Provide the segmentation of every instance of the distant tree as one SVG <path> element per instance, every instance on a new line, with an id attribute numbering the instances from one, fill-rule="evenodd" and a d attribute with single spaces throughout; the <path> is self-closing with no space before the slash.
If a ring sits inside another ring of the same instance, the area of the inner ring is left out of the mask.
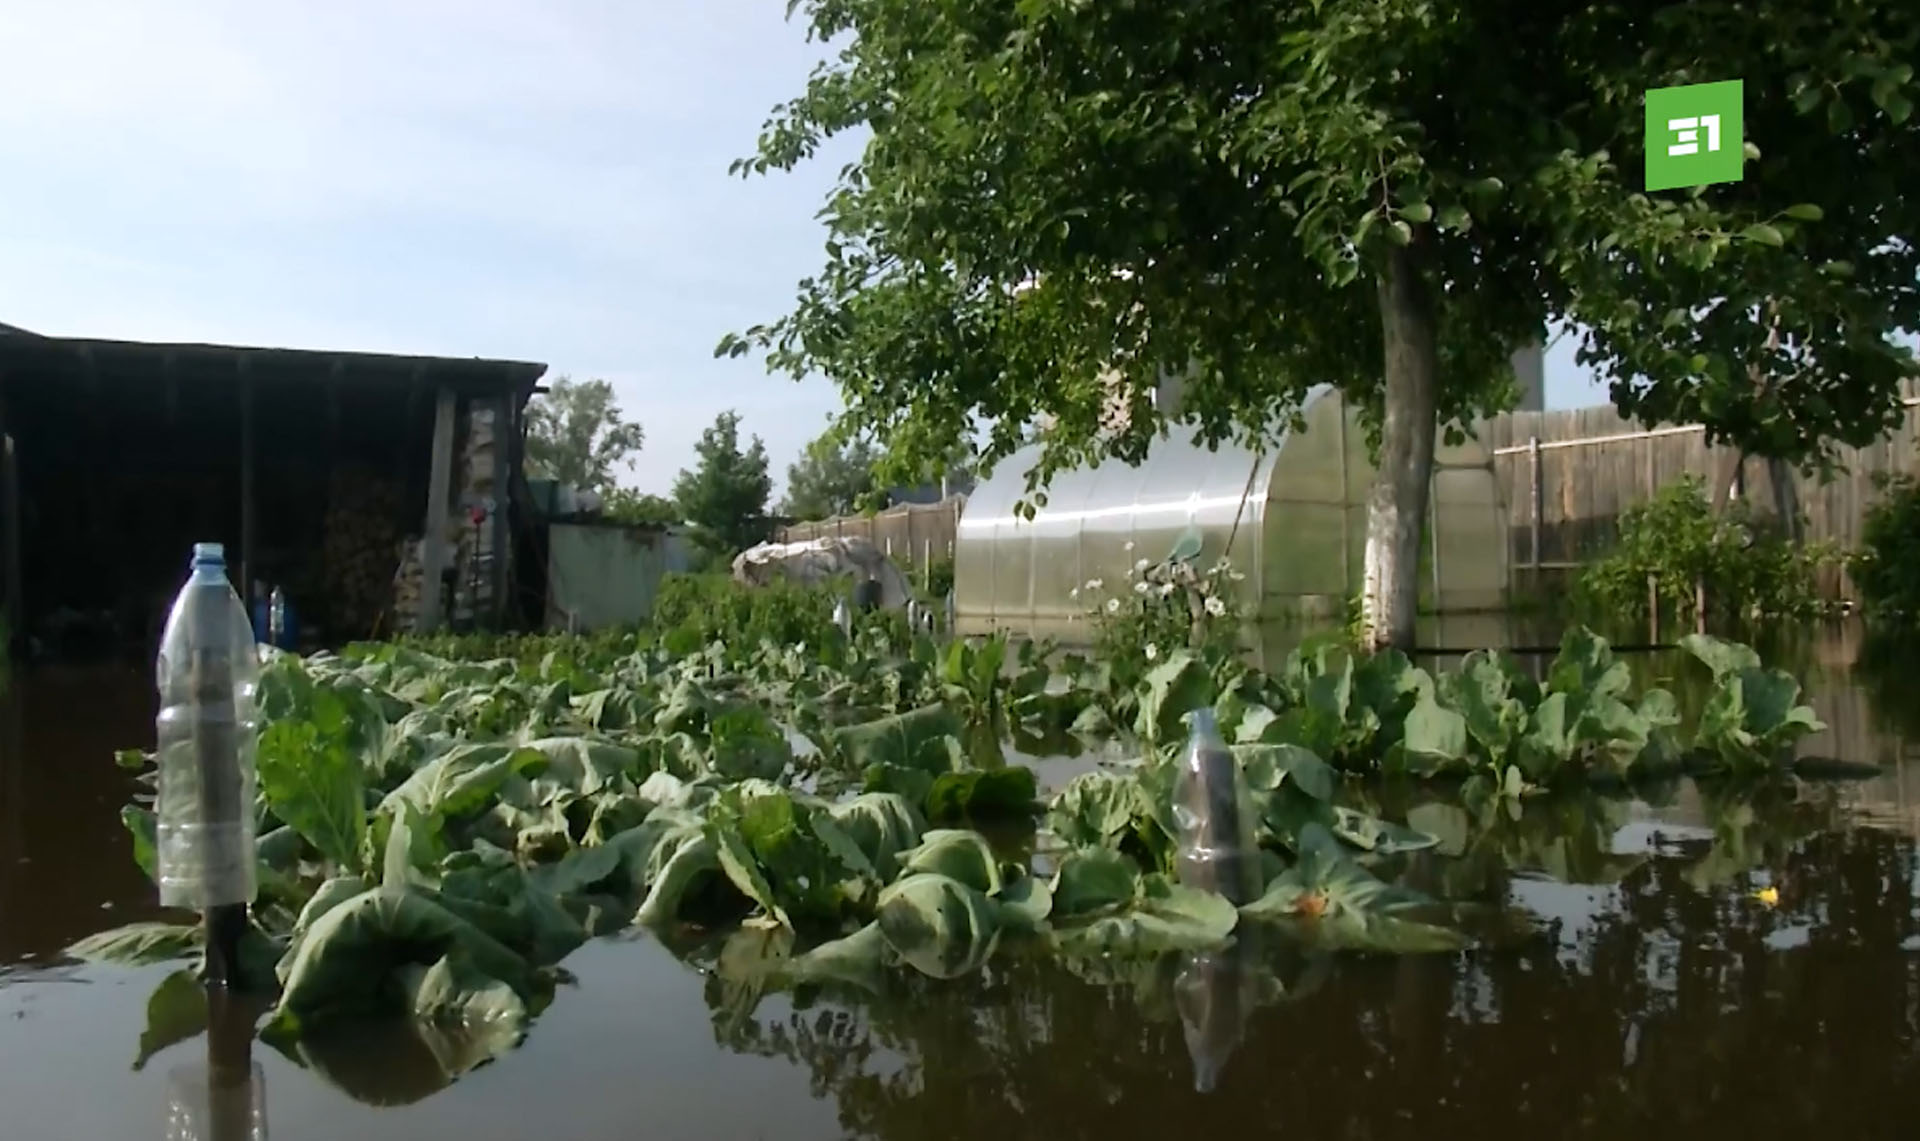
<path id="1" fill-rule="evenodd" d="M 705 430 L 696 446 L 698 462 L 694 468 L 681 470 L 674 484 L 673 497 L 682 517 L 695 528 L 695 540 L 713 554 L 732 554 L 765 540 L 770 531 L 768 509 L 772 486 L 768 460 L 763 441 L 755 435 L 747 448 L 740 447 L 739 414 L 730 410 L 719 415 L 712 426 Z"/>
<path id="2" fill-rule="evenodd" d="M 673 500 L 656 494 L 639 492 L 629 488 L 617 487 L 605 495 L 604 515 L 608 518 L 631 526 L 676 526 L 684 521 L 679 507 Z"/>
<path id="3" fill-rule="evenodd" d="M 866 507 L 878 505 L 879 491 L 873 474 L 879 454 L 866 440 L 847 441 L 831 428 L 806 445 L 799 459 L 788 468 L 788 490 L 781 509 L 783 514 L 803 520 L 823 519 L 853 513 Z"/>
<path id="4" fill-rule="evenodd" d="M 549 391 L 528 404 L 526 428 L 526 463 L 529 471 L 570 486 L 611 496 L 617 488 L 614 473 L 616 466 L 632 467 L 633 457 L 644 444 L 642 425 L 624 420 L 611 385 L 602 379 L 575 383 L 564 376 L 551 383 Z"/>

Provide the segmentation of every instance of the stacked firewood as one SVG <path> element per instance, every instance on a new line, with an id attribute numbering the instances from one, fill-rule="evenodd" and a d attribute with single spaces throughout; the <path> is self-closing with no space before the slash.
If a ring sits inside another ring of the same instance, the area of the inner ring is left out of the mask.
<path id="1" fill-rule="evenodd" d="M 388 600 L 396 562 L 395 551 L 399 537 L 400 491 L 396 484 L 363 468 L 337 470 L 331 478 L 321 553 L 328 587 L 328 615 L 339 628 L 335 634 L 349 639 L 373 634 Z"/>

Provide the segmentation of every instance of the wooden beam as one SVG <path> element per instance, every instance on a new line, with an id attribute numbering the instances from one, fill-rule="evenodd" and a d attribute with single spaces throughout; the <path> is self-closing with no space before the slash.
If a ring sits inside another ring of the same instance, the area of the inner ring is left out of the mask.
<path id="1" fill-rule="evenodd" d="M 493 620 L 496 629 L 505 629 L 512 549 L 509 519 L 513 442 L 516 435 L 514 420 L 515 397 L 504 393 L 494 401 L 493 450 L 494 466 L 488 522 L 492 537 L 491 587 Z"/>
<path id="2" fill-rule="evenodd" d="M 236 371 L 241 420 L 240 435 L 240 545 L 237 585 L 238 591 L 251 613 L 252 583 L 258 571 L 255 559 L 255 492 L 254 397 L 246 356 L 237 358 Z"/>
<path id="3" fill-rule="evenodd" d="M 416 619 L 416 630 L 428 634 L 439 626 L 441 603 L 441 574 L 447 563 L 446 536 L 457 407 L 456 394 L 452 388 L 442 384 L 436 391 L 436 409 L 429 468 L 427 504 L 422 535 L 420 609 Z"/>

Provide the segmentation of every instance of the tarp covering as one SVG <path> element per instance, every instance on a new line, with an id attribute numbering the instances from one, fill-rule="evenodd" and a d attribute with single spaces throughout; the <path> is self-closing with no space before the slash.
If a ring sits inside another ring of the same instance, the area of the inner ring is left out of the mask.
<path id="1" fill-rule="evenodd" d="M 842 576 L 878 582 L 880 589 L 880 606 L 890 609 L 904 609 L 913 597 L 910 584 L 904 573 L 871 542 L 863 538 L 830 536 L 799 542 L 762 544 L 741 553 L 732 563 L 732 578 L 746 585 L 766 585 L 779 579 L 815 585 Z"/>

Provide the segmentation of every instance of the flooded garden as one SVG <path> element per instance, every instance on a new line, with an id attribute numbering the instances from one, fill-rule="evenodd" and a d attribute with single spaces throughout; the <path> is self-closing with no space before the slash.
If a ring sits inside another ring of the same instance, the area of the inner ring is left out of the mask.
<path id="1" fill-rule="evenodd" d="M 1567 629 L 1557 653 L 1412 660 L 1311 638 L 1264 672 L 1208 645 L 1139 657 L 1042 652 L 995 638 L 946 643 L 876 617 L 846 638 L 542 638 L 369 645 L 307 659 L 275 655 L 263 670 L 258 898 L 242 953 L 250 994 L 213 1010 L 194 976 L 200 928 L 153 902 L 151 681 L 144 670 L 23 672 L 7 694 L 0 884 L 0 1086 L 11 1136 L 841 1137 L 1137 1136 L 1198 1126 L 1380 1138 L 1474 1131 L 1572 1136 L 1786 1135 L 1818 1126 L 1889 1136 L 1919 1097 L 1920 956 L 1905 659 L 1869 653 L 1847 625 L 1765 653 L 1706 637 L 1658 654 L 1618 654 L 1584 628 Z M 1211 708 L 1251 790 L 1263 890 L 1244 905 L 1179 882 L 1174 771 L 1191 712 Z M 208 1073 L 222 1073 L 241 1109 L 223 1134 L 208 1115 Z"/>

